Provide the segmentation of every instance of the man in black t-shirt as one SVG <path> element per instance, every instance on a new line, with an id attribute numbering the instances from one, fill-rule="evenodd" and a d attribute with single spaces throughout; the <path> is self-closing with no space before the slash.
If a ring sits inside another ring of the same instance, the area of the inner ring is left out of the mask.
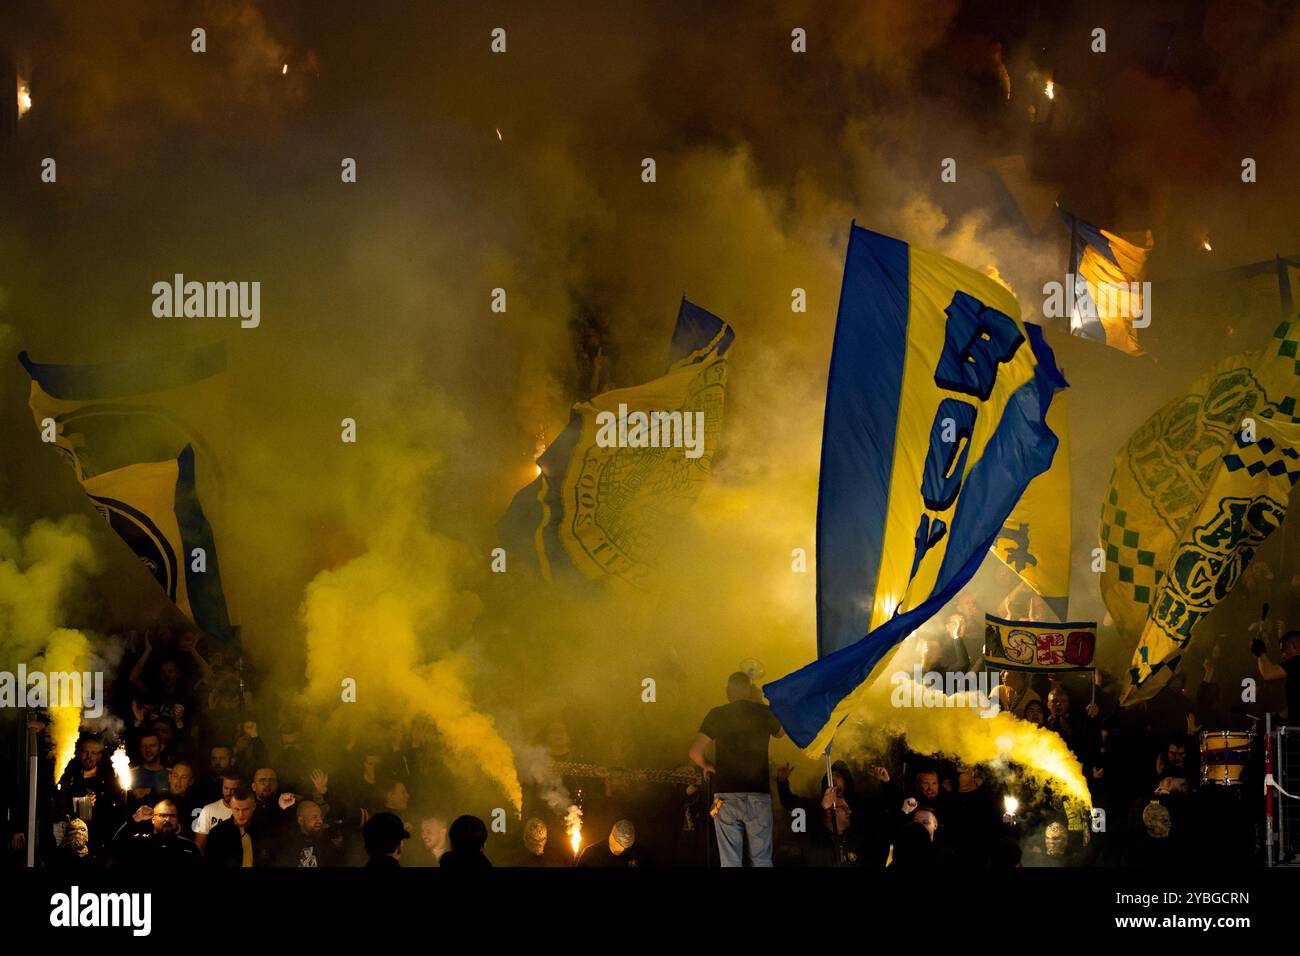
<path id="1" fill-rule="evenodd" d="M 296 826 L 292 832 L 286 832 L 274 852 L 274 866 L 301 868 L 319 868 L 343 866 L 342 839 L 340 835 L 337 846 L 328 831 L 320 805 L 311 800 L 300 800 L 295 802 Z"/>
<path id="2" fill-rule="evenodd" d="M 1287 708 L 1286 723 L 1292 725 L 1300 725 L 1300 630 L 1291 630 L 1282 635 L 1279 641 L 1280 653 L 1280 664 L 1273 664 L 1268 656 L 1265 642 L 1257 637 L 1252 642 L 1251 649 L 1257 658 L 1259 671 L 1264 680 L 1286 680 L 1286 694 Z"/>
<path id="3" fill-rule="evenodd" d="M 772 814 L 768 754 L 768 739 L 782 735 L 781 724 L 762 699 L 761 693 L 744 672 L 730 674 L 727 685 L 728 704 L 713 708 L 705 717 L 689 752 L 690 760 L 701 768 L 706 779 L 711 781 L 717 805 L 714 820 L 722 867 L 742 867 L 746 838 L 752 865 L 772 867 Z M 710 743 L 714 745 L 716 766 L 705 758 L 705 752 Z"/>

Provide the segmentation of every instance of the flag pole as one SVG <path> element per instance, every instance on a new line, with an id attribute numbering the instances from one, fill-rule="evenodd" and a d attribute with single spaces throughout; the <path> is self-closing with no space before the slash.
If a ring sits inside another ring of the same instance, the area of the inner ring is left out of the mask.
<path id="1" fill-rule="evenodd" d="M 30 868 L 35 866 L 37 826 L 38 783 L 39 771 L 39 747 L 36 729 L 31 723 L 30 710 L 24 709 L 23 714 L 25 725 L 28 755 L 28 796 L 26 836 L 26 854 L 25 867 Z"/>
<path id="2" fill-rule="evenodd" d="M 1070 243 L 1066 270 L 1068 305 L 1065 323 L 1067 332 L 1073 332 L 1073 317 L 1076 306 L 1075 298 L 1076 294 L 1077 277 L 1073 272 L 1076 260 L 1077 248 L 1077 232 L 1075 224 L 1071 215 L 1070 228 Z"/>
<path id="3" fill-rule="evenodd" d="M 838 796 L 837 794 L 830 809 L 830 826 L 835 857 L 837 867 L 843 863 L 839 838 L 837 812 Z M 831 737 L 828 741 L 825 753 L 827 787 L 834 793 L 834 785 L 831 752 L 833 741 L 833 732 Z"/>
<path id="4" fill-rule="evenodd" d="M 1292 264 L 1291 260 L 1276 254 L 1275 259 L 1279 289 L 1281 318 L 1282 322 L 1288 322 L 1294 317 L 1294 308 L 1291 289 L 1289 268 Z M 1286 569 L 1285 559 L 1287 534 L 1285 530 L 1280 536 L 1279 555 L 1279 573 L 1285 573 Z M 1264 636 L 1261 630 L 1261 638 Z"/>

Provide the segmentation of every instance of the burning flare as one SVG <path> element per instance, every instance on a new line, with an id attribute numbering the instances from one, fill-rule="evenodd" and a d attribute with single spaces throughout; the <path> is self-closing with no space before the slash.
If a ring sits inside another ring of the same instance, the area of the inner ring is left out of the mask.
<path id="1" fill-rule="evenodd" d="M 109 759 L 120 787 L 124 792 L 131 790 L 131 774 L 128 756 L 124 745 L 120 743 L 117 749 Z"/>
<path id="2" fill-rule="evenodd" d="M 19 79 L 17 86 L 17 100 L 18 118 L 21 119 L 29 112 L 32 106 L 32 99 L 29 86 L 24 80 Z"/>
<path id="3" fill-rule="evenodd" d="M 565 824 L 566 830 L 575 861 L 581 849 L 581 838 L 582 810 L 576 805 L 570 805 L 566 813 Z"/>
<path id="4" fill-rule="evenodd" d="M 1054 100 L 1054 82 L 1049 79 L 1046 83 L 1044 93 L 1049 100 Z"/>

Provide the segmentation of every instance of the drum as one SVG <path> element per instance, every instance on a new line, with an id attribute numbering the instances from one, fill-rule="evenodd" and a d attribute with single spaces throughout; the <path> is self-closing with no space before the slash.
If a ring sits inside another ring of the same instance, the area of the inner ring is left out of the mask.
<path id="1" fill-rule="evenodd" d="M 1231 786 L 1240 785 L 1248 762 L 1254 735 L 1253 731 L 1201 731 L 1200 736 L 1200 780 L 1202 784 Z"/>

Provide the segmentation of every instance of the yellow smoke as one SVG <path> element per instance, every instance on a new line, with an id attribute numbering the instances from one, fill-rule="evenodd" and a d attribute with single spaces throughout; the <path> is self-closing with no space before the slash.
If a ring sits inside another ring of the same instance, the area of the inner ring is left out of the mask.
<path id="1" fill-rule="evenodd" d="M 90 642 L 83 633 L 63 627 L 66 620 L 65 609 L 72 591 L 85 575 L 98 571 L 98 561 L 83 517 L 68 517 L 58 521 L 38 520 L 21 535 L 11 526 L 0 523 L 0 665 L 9 670 L 24 662 L 31 671 L 68 672 L 82 673 L 90 656 Z M 81 707 L 79 703 L 49 708 L 51 737 L 55 746 L 54 772 L 56 780 L 74 753 L 80 722 Z M 52 704 L 54 688 L 49 688 Z"/>
<path id="2" fill-rule="evenodd" d="M 470 654 L 453 648 L 453 641 L 465 639 L 482 606 L 478 597 L 460 583 L 472 575 L 466 547 L 429 529 L 422 502 L 422 487 L 438 470 L 441 457 L 422 442 L 400 436 L 381 438 L 361 455 L 382 465 L 357 478 L 357 493 L 346 500 L 372 523 L 363 552 L 337 568 L 321 571 L 307 586 L 299 615 L 305 631 L 307 682 L 300 701 L 322 720 L 326 739 L 350 738 L 399 718 L 407 727 L 414 718 L 427 717 L 439 734 L 447 754 L 473 764 L 520 810 L 522 793 L 511 750 L 489 716 L 477 710 L 469 684 L 475 668 Z"/>
<path id="3" fill-rule="evenodd" d="M 343 208 L 329 199 L 338 187 L 291 180 L 278 190 L 278 218 L 250 241 L 233 209 L 264 214 L 235 163 L 196 190 L 194 215 L 212 223 L 160 257 L 150 241 L 154 185 L 123 193 L 127 261 L 105 270 L 95 241 L 71 237 L 65 259 L 84 263 L 87 282 L 61 285 L 44 258 L 20 245 L 24 317 L 18 346 L 77 344 L 85 361 L 160 335 L 146 301 L 110 326 L 82 320 L 108 301 L 137 302 L 138 275 L 178 262 L 229 263 L 230 279 L 255 266 L 266 287 L 328 290 L 326 297 L 288 295 L 255 333 L 229 330 L 238 430 L 220 461 L 233 494 L 225 512 L 212 505 L 224 581 L 265 700 L 305 699 L 322 722 L 323 745 L 386 721 L 427 716 L 459 765 L 474 762 L 511 798 L 519 790 L 502 727 L 528 732 L 567 709 L 578 753 L 628 766 L 673 766 L 742 657 L 759 657 L 773 678 L 807 662 L 815 646 L 815 513 L 822 410 L 847 223 L 851 219 L 982 267 L 995 263 L 1015 288 L 1031 289 L 1051 246 L 990 225 L 988 213 L 950 214 L 930 175 L 926 132 L 941 118 L 950 139 L 967 139 L 957 117 L 924 108 L 922 97 L 898 95 L 889 109 L 859 106 L 809 121 L 799 101 L 753 83 L 768 52 L 733 45 L 726 75 L 745 79 L 702 96 L 688 84 L 665 84 L 650 117 L 629 114 L 652 65 L 698 60 L 691 38 L 666 34 L 650 11 L 593 18 L 590 11 L 525 15 L 520 30 L 556 40 L 579 26 L 609 40 L 600 90 L 574 61 L 545 88 L 512 82 L 505 101 L 485 85 L 468 97 L 452 83 L 427 84 L 428 63 L 401 57 L 365 97 L 388 104 L 377 120 L 407 156 L 422 157 L 428 117 L 439 117 L 455 162 L 431 185 L 423 159 L 391 165 L 384 190 Z M 681 292 L 733 322 L 738 334 L 721 452 L 695 510 L 665 548 L 654 600 L 529 593 L 512 563 L 495 594 L 480 586 L 495 523 L 514 491 L 535 476 L 536 434 L 559 435 L 573 399 L 589 397 L 590 370 L 575 368 L 572 322 L 595 315 L 611 380 L 625 385 L 658 375 Z M 271 25 L 242 0 L 216 26 L 245 21 L 237 54 L 218 71 L 189 75 L 105 16 L 59 40 L 59 60 L 89 79 L 84 96 L 53 103 L 102 173 L 82 190 L 120 182 L 158 135 L 155 112 L 196 136 L 221 138 L 233 116 L 252 135 L 280 139 L 307 70 L 264 83 L 299 47 L 288 25 Z M 856 105 L 861 82 L 884 81 L 901 93 L 919 58 L 942 42 L 958 5 L 799 3 L 763 14 L 765 26 L 801 22 L 828 44 L 852 84 L 831 90 Z M 649 129 L 677 145 L 660 159 L 660 186 L 628 189 L 620 158 Z M 84 37 L 117 36 L 144 73 L 124 83 Z M 464 420 L 457 429 L 411 405 L 434 381 Z M 481 134 L 486 114 L 501 128 L 532 129 L 529 150 L 505 150 Z M 479 611 L 479 592 L 496 627 L 479 634 L 490 670 L 464 648 Z M 361 423 L 358 446 L 341 447 L 333 425 L 346 414 Z M 390 454 L 373 443 L 406 423 L 416 440 Z M 509 289 L 509 311 L 486 313 L 484 291 Z M 553 116 L 552 91 L 564 90 L 564 121 L 537 125 L 534 116 Z M 169 326 L 168 335 L 212 334 L 212 323 Z M 472 62 L 467 52 L 437 65 L 452 78 Z M 424 480 L 437 482 L 438 510 L 420 507 Z M 447 468 L 419 445 L 420 438 L 451 450 Z M 791 312 L 792 288 L 807 290 L 809 312 Z M 685 114 L 709 134 L 701 138 L 673 125 Z M 641 681 L 658 680 L 658 701 L 642 702 Z M 342 702 L 343 679 L 356 680 L 357 703 Z M 17 479 L 35 486 L 43 473 L 24 469 Z M 404 397 L 385 408 L 381 393 L 391 387 Z M 35 453 L 29 418 L 21 433 Z"/>
<path id="4" fill-rule="evenodd" d="M 1058 735 L 1005 712 L 983 719 L 975 709 L 967 708 L 938 712 L 925 708 L 914 708 L 907 712 L 901 722 L 910 746 L 922 753 L 942 753 L 958 756 L 969 763 L 990 763 L 1009 760 L 1025 766 L 1025 775 L 1038 784 L 1051 783 L 1054 790 L 1090 804 L 1091 798 L 1078 760 Z"/>
<path id="5" fill-rule="evenodd" d="M 942 754 L 972 763 L 1004 765 L 1010 762 L 1023 766 L 1022 778 L 1039 787 L 1050 783 L 1054 792 L 1091 804 L 1091 798 L 1080 763 L 1059 735 L 1003 712 L 983 717 L 976 691 L 951 695 L 919 688 L 905 672 L 895 681 L 879 679 L 868 694 L 868 699 L 858 718 L 884 730 L 905 733 L 909 748 L 924 754 Z M 834 741 L 834 750 L 854 750 L 861 746 L 861 724 L 850 721 Z M 891 698 L 895 694 L 909 702 L 918 696 L 927 702 L 927 706 L 892 706 Z"/>
<path id="6" fill-rule="evenodd" d="M 47 709 L 50 717 L 49 731 L 54 745 L 54 774 L 56 782 L 75 754 L 82 709 L 79 702 L 64 702 L 55 707 L 52 686 L 50 705 Z M 90 656 L 90 645 L 86 636 L 79 631 L 61 628 L 51 634 L 43 662 L 43 669 L 50 672 L 82 673 Z M 89 692 L 83 688 L 82 694 Z"/>
<path id="7" fill-rule="evenodd" d="M 0 521 L 0 663 L 10 666 L 31 661 L 45 650 L 55 632 L 64 622 L 64 603 L 70 591 L 84 576 L 98 571 L 98 561 L 83 517 L 68 517 L 57 521 L 37 520 L 22 535 L 12 526 Z"/>
<path id="8" fill-rule="evenodd" d="M 477 610 L 477 598 L 454 587 L 458 549 L 452 542 L 421 528 L 388 528 L 370 550 L 336 570 L 322 572 L 308 587 L 302 609 L 308 653 L 308 683 L 303 698 L 324 717 L 329 738 L 341 732 L 349 735 L 399 714 L 406 720 L 422 714 L 431 720 L 451 753 L 471 758 L 519 810 L 523 801 L 511 751 L 489 717 L 475 710 L 468 684 L 471 663 L 464 654 L 447 653 L 434 660 L 425 660 L 424 638 L 440 630 L 462 628 Z M 355 689 L 355 702 L 345 701 L 345 682 Z"/>

